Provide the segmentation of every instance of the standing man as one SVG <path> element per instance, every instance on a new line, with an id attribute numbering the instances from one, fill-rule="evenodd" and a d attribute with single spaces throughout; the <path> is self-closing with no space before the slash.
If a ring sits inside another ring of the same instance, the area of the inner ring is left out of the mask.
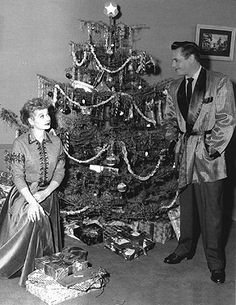
<path id="1" fill-rule="evenodd" d="M 222 237 L 223 193 L 223 186 L 226 176 L 225 150 L 228 145 L 233 134 L 236 121 L 235 101 L 232 84 L 228 77 L 220 73 L 205 70 L 200 63 L 200 49 L 194 42 L 183 41 L 185 42 L 174 42 L 171 46 L 173 55 L 172 60 L 172 67 L 181 78 L 173 81 L 168 89 L 165 118 L 175 123 L 178 131 L 178 138 L 175 148 L 176 160 L 179 176 L 180 228 L 180 238 L 176 250 L 165 258 L 164 262 L 170 264 L 179 264 L 184 258 L 191 259 L 194 255 L 198 237 L 201 231 L 204 250 L 208 267 L 211 273 L 211 280 L 217 283 L 225 283 L 225 264 Z"/>

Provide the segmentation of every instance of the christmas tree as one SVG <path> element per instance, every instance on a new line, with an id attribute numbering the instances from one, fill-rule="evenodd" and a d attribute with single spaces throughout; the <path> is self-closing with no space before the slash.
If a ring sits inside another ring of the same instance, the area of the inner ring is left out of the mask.
<path id="1" fill-rule="evenodd" d="M 82 209 L 86 210 L 87 215 L 101 215 L 105 220 L 118 219 L 125 221 L 141 219 L 149 220 L 157 218 L 166 211 L 165 207 L 172 201 L 176 193 L 176 179 L 172 155 L 170 151 L 170 141 L 165 138 L 166 129 L 162 111 L 166 99 L 165 88 L 170 80 L 163 81 L 151 86 L 146 80 L 144 76 L 159 73 L 158 61 L 144 51 L 135 50 L 134 45 L 136 36 L 147 26 L 143 25 L 129 26 L 118 22 L 120 11 L 118 6 L 113 3 L 107 3 L 103 12 L 109 17 L 109 23 L 81 20 L 82 29 L 87 30 L 88 38 L 84 43 L 70 42 L 73 65 L 66 70 L 67 83 L 60 83 L 38 74 L 39 96 L 50 100 L 54 107 L 53 118 L 53 130 L 61 137 L 68 160 L 66 177 L 61 189 L 60 194 L 65 209 L 74 211 Z M 1 118 L 7 120 L 17 121 L 16 117 L 8 111 L 2 109 Z M 18 129 L 22 128 L 18 122 Z"/>

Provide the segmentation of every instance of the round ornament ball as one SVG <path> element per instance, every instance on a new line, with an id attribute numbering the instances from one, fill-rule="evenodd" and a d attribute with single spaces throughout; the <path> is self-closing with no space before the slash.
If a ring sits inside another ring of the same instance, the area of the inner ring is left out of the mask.
<path id="1" fill-rule="evenodd" d="M 71 73 L 67 72 L 66 74 L 66 78 L 71 79 L 72 79 L 72 77 Z"/>
<path id="2" fill-rule="evenodd" d="M 127 185 L 124 183 L 122 182 L 118 184 L 117 189 L 119 192 L 125 192 L 127 188 Z"/>
<path id="3" fill-rule="evenodd" d="M 53 98 L 53 93 L 54 92 L 50 91 L 49 90 L 48 95 L 50 98 Z"/>
<path id="4" fill-rule="evenodd" d="M 105 161 L 106 165 L 109 166 L 114 166 L 116 164 L 117 160 L 115 154 L 111 153 L 113 154 L 108 155 Z"/>

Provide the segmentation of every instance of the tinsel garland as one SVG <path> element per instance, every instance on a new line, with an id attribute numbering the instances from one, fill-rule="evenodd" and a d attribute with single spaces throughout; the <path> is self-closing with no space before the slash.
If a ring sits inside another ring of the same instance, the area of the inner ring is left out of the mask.
<path id="1" fill-rule="evenodd" d="M 134 107 L 141 117 L 148 122 L 152 123 L 152 124 L 156 125 L 156 120 L 146 117 L 138 107 L 136 103 L 131 95 L 127 93 L 116 93 L 111 96 L 107 99 L 97 104 L 86 106 L 81 105 L 80 103 L 73 100 L 67 95 L 59 85 L 55 85 L 54 89 L 54 93 L 53 104 L 55 105 L 57 98 L 57 90 L 59 90 L 62 95 L 72 104 L 76 105 L 77 106 L 82 110 L 83 109 L 87 109 L 96 108 L 104 105 L 116 99 L 120 96 L 124 96 L 128 97 L 131 101 Z"/>
<path id="2" fill-rule="evenodd" d="M 134 55 L 131 56 L 127 58 L 125 62 L 118 68 L 114 70 L 109 69 L 106 67 L 102 65 L 95 52 L 95 47 L 90 44 L 88 44 L 88 45 L 93 56 L 96 62 L 97 66 L 97 68 L 110 74 L 114 74 L 119 72 L 125 68 L 128 63 L 132 60 L 136 60 L 140 59 L 140 64 L 136 71 L 139 74 L 143 66 L 142 62 L 146 56 L 145 52 L 142 52 L 142 54 L 134 56 Z M 77 67 L 80 67 L 85 63 L 88 56 L 88 51 L 83 51 L 83 57 L 81 61 L 79 63 L 76 57 L 75 50 L 75 44 L 72 42 L 71 54 L 73 59 L 73 61 Z M 150 61 L 154 66 L 155 64 L 154 60 L 150 57 Z"/>
<path id="3" fill-rule="evenodd" d="M 70 155 L 68 151 L 67 146 L 64 146 L 64 151 L 69 158 L 74 161 L 78 163 L 84 164 L 88 164 L 95 160 L 102 155 L 102 153 L 106 151 L 109 147 L 109 146 L 107 143 L 96 155 L 91 158 L 90 158 L 86 160 L 81 160 L 77 159 Z"/>
<path id="4" fill-rule="evenodd" d="M 100 36 L 105 33 L 108 37 L 109 31 L 110 33 L 111 28 L 107 23 L 100 21 L 99 22 L 83 20 L 81 18 L 80 23 L 82 31 L 85 26 L 87 29 L 88 37 L 88 41 L 92 42 L 92 33 L 99 34 Z M 129 40 L 130 45 L 134 43 L 134 35 L 144 29 L 149 29 L 148 25 L 143 24 L 133 25 L 129 26 L 125 24 L 120 22 L 121 23 L 116 24 L 116 34 L 118 34 L 120 40 L 125 40 L 124 35 L 125 37 L 125 33 L 128 33 L 126 40 Z"/>
<path id="5" fill-rule="evenodd" d="M 121 141 L 122 152 L 123 154 L 124 160 L 127 166 L 127 168 L 130 174 L 132 174 L 132 176 L 141 181 L 146 181 L 152 177 L 156 172 L 160 166 L 161 162 L 161 158 L 159 159 L 157 164 L 154 169 L 150 174 L 146 176 L 142 176 L 135 174 L 131 168 L 127 155 L 127 151 L 125 143 Z"/>
<path id="6" fill-rule="evenodd" d="M 81 30 L 85 26 L 91 30 L 89 31 L 93 30 L 97 33 L 98 32 L 109 30 L 109 28 L 110 26 L 106 23 L 102 21 L 96 21 L 86 20 L 80 19 Z M 129 32 L 138 32 L 144 29 L 149 29 L 149 27 L 148 26 L 144 24 L 130 25 L 129 26 L 121 22 L 120 22 L 116 25 L 119 31 L 123 31 L 123 28 L 125 28 L 129 30 Z"/>
<path id="7" fill-rule="evenodd" d="M 103 66 L 97 57 L 95 51 L 94 47 L 91 45 L 90 44 L 91 52 L 92 53 L 97 64 L 102 71 L 105 71 L 109 73 L 110 74 L 114 74 L 124 69 L 125 66 L 132 60 L 136 60 L 144 57 L 142 56 L 144 55 L 130 56 L 124 63 L 124 64 L 117 69 L 115 70 L 111 70 Z"/>
<path id="8" fill-rule="evenodd" d="M 179 195 L 179 194 L 178 190 L 177 190 L 173 199 L 169 204 L 164 204 L 160 206 L 160 210 L 168 210 L 172 208 L 176 203 L 177 199 Z"/>
<path id="9" fill-rule="evenodd" d="M 156 173 L 160 166 L 161 162 L 161 158 L 160 157 L 157 163 L 157 164 L 154 169 L 149 175 L 145 176 L 141 176 L 134 173 L 131 167 L 130 163 L 128 159 L 128 155 L 125 143 L 123 141 L 119 141 L 120 146 L 121 146 L 123 157 L 124 160 L 127 166 L 127 168 L 130 174 L 137 179 L 141 181 L 146 181 L 152 177 Z M 69 146 L 68 141 L 68 136 L 65 144 L 64 145 L 64 150 L 67 156 L 72 160 L 78 163 L 83 164 L 88 164 L 95 160 L 102 155 L 102 153 L 111 148 L 111 145 L 105 144 L 103 147 L 96 155 L 91 158 L 84 160 L 80 160 L 70 155 L 68 149 Z"/>
<path id="10" fill-rule="evenodd" d="M 83 57 L 81 61 L 79 63 L 76 57 L 75 50 L 74 51 L 75 47 L 75 45 L 72 41 L 71 43 L 72 46 L 71 51 L 71 52 L 73 60 L 73 62 L 77 65 L 75 66 L 80 67 L 86 62 L 87 56 L 87 51 L 84 51 L 83 53 Z"/>

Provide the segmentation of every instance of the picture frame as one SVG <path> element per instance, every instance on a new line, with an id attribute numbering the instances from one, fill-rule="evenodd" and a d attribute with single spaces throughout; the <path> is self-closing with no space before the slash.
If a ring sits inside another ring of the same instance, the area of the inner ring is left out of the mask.
<path id="1" fill-rule="evenodd" d="M 202 52 L 201 57 L 210 59 L 217 60 L 233 61 L 234 56 L 235 34 L 236 29 L 231 27 L 209 25 L 197 24 L 196 31 L 196 42 L 200 48 Z"/>

